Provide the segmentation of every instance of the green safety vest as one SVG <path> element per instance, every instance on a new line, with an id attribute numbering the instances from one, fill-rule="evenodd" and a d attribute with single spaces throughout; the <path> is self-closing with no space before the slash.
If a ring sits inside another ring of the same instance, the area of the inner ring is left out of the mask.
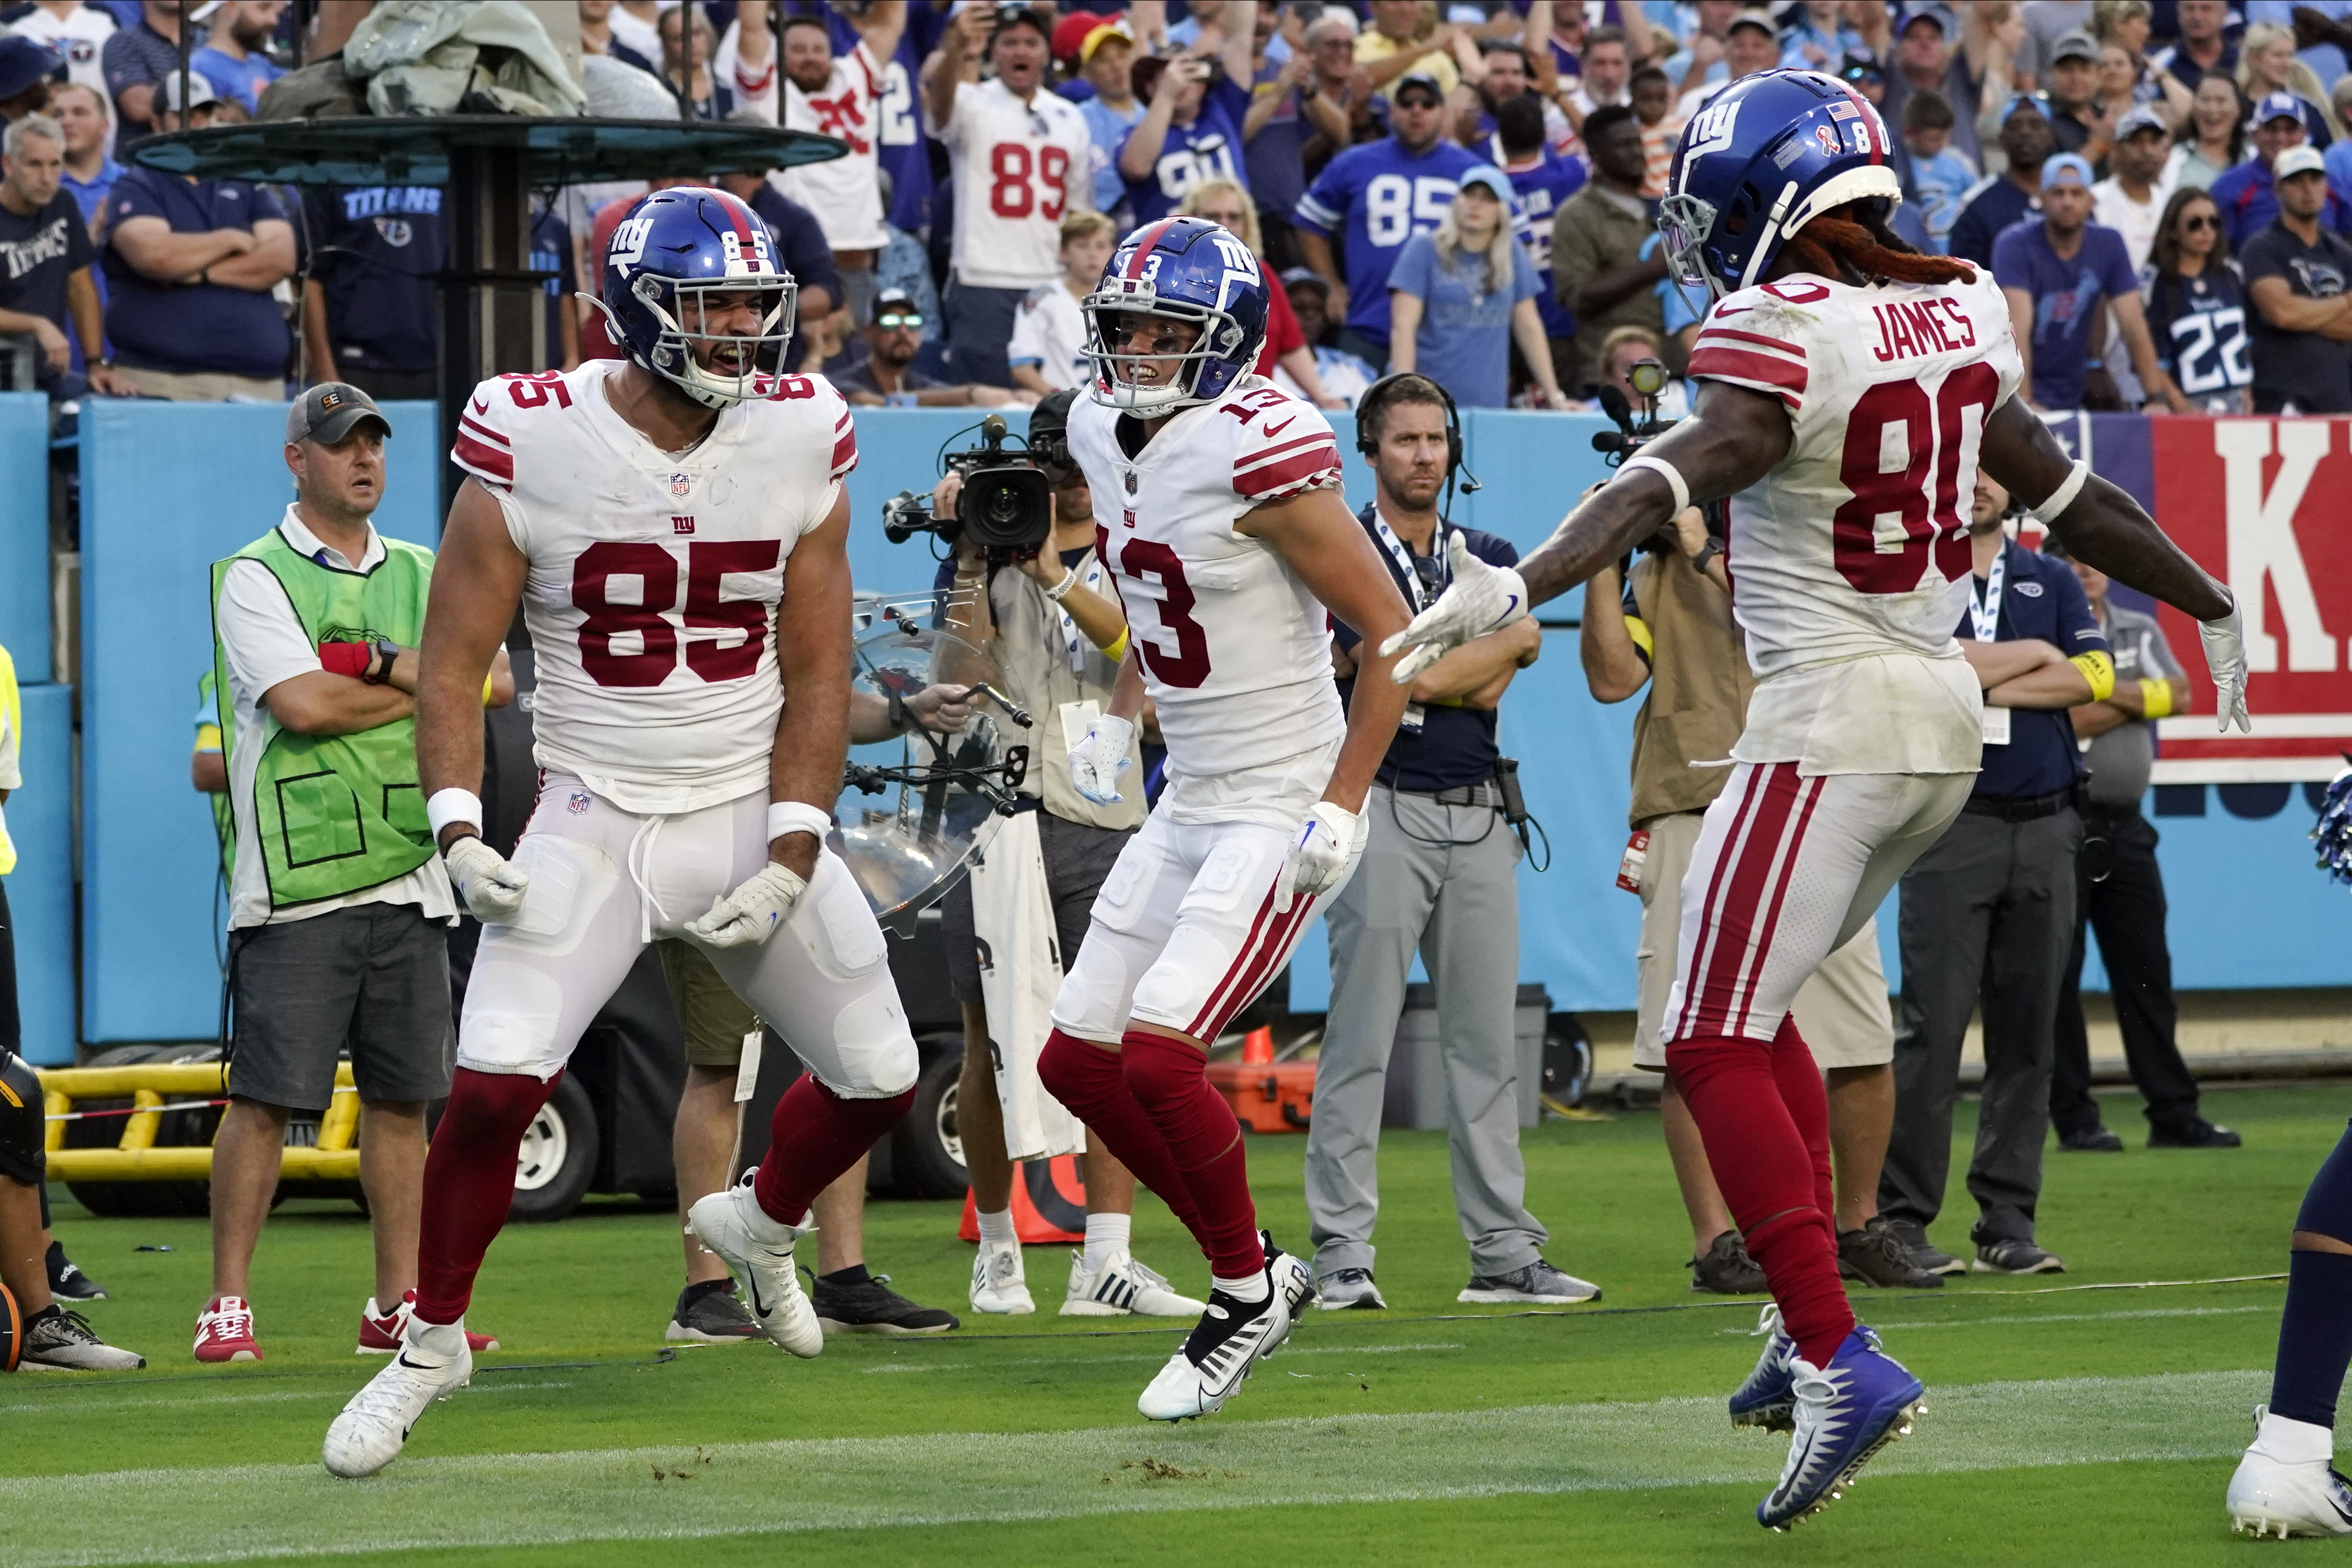
<path id="1" fill-rule="evenodd" d="M 419 781 L 413 718 L 405 717 L 365 731 L 336 737 L 302 736 L 282 728 L 264 705 L 264 744 L 250 795 L 237 809 L 252 811 L 273 909 L 349 894 L 397 879 L 430 860 L 435 852 Z M 215 619 L 221 589 L 230 564 L 240 559 L 258 560 L 279 581 L 310 642 L 388 640 L 414 648 L 420 639 L 434 555 L 424 548 L 386 538 L 384 559 L 366 572 L 324 566 L 301 555 L 275 529 L 212 569 L 216 688 L 225 706 L 232 689 Z M 235 789 L 236 726 L 223 725 L 223 748 Z"/>

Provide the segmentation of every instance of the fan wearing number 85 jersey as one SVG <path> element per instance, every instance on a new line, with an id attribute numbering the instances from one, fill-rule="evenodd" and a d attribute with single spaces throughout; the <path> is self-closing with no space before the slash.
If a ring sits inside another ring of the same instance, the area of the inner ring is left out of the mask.
<path id="1" fill-rule="evenodd" d="M 1796 1416 L 1784 1474 L 1758 1508 L 1759 1522 L 1781 1529 L 1823 1506 L 1878 1448 L 1908 1430 L 1923 1388 L 1855 1320 L 1838 1277 L 1826 1104 L 1820 1071 L 1788 1016 L 1797 989 L 1871 915 L 1901 873 L 1942 834 L 1967 800 L 1980 759 L 1981 691 L 2023 673 L 2032 647 L 1954 643 L 1972 568 L 1966 520 L 1980 467 L 2095 565 L 2208 622 L 2207 647 L 2224 711 L 2242 710 L 2243 664 L 2231 596 L 2167 540 L 2128 496 L 2069 459 L 2016 394 L 2021 371 L 2000 294 L 1968 263 L 1912 253 L 1885 225 L 1900 196 L 1886 128 L 1871 104 L 1835 77 L 1777 69 L 1743 78 L 1713 97 L 1685 126 L 1661 206 L 1661 227 L 1675 277 L 1716 297 L 1690 357 L 1694 414 L 1624 465 L 1514 571 L 1458 560 L 1453 585 L 1390 649 L 1414 645 L 1400 674 L 1526 612 L 1657 532 L 1686 506 L 1727 497 L 1733 607 L 1759 678 L 1726 787 L 1709 809 L 1684 884 L 1676 977 L 1664 1018 L 1667 1068 L 1700 1131 L 1711 1169 L 1794 1343 L 1765 1375 Z"/>
<path id="2" fill-rule="evenodd" d="M 824 1338 L 792 1261 L 811 1201 L 898 1120 L 910 1101 L 918 1060 L 871 907 L 824 840 L 845 754 L 851 653 L 845 478 L 857 456 L 845 403 L 824 380 L 768 373 L 789 348 L 793 286 L 750 208 L 718 190 L 682 187 L 649 194 L 618 225 L 606 258 L 602 298 L 630 356 L 558 375 L 499 377 L 479 385 L 462 412 L 454 459 L 467 473 L 442 538 L 446 578 L 427 605 L 417 690 L 419 768 L 437 847 L 483 935 L 466 989 L 451 1093 L 425 1170 L 416 1303 L 401 1351 L 330 1427 L 323 1458 L 337 1475 L 366 1476 L 390 1463 L 429 1403 L 463 1386 L 471 1367 L 461 1328 L 478 1268 L 509 1212 L 518 1148 L 586 1028 L 654 937 L 684 937 L 810 1068 L 778 1103 L 757 1180 L 695 1203 L 694 1231 L 740 1275 L 756 1324 L 783 1350 L 813 1357 Z M 481 837 L 482 723 L 454 699 L 473 690 L 520 604 L 536 654 L 539 799 L 509 862 Z"/>

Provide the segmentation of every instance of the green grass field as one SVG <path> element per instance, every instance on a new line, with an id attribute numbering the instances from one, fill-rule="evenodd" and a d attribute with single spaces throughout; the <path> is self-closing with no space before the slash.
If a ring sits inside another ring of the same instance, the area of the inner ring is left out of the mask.
<path id="1" fill-rule="evenodd" d="M 1492 1557 L 1606 1563 L 1728 1562 L 2195 1564 L 2257 1549 L 2228 1532 L 2221 1495 L 2266 1381 L 2283 1287 L 2275 1281 L 2172 1284 L 2277 1273 L 2298 1197 L 2352 1110 L 2352 1085 L 2217 1092 L 2206 1113 L 2245 1133 L 2244 1150 L 2050 1156 L 2040 1233 L 2070 1273 L 1861 1299 L 1860 1311 L 1931 1390 L 1916 1435 L 1883 1454 L 1847 1499 L 1785 1538 L 1758 1529 L 1751 1509 L 1779 1471 L 1784 1439 L 1730 1428 L 1719 1403 L 1754 1360 L 1754 1308 L 1688 1291 L 1684 1225 L 1653 1113 L 1545 1125 L 1526 1134 L 1531 1207 L 1553 1228 L 1552 1260 L 1606 1287 L 1601 1306 L 1532 1315 L 1455 1305 L 1467 1266 L 1452 1215 L 1442 1134 L 1389 1135 L 1379 1272 L 1389 1312 L 1313 1315 L 1220 1416 L 1172 1430 L 1142 1423 L 1133 1400 L 1180 1331 L 1055 1316 L 1066 1260 L 1058 1248 L 1029 1250 L 1039 1317 L 980 1320 L 938 1340 L 835 1339 L 810 1364 L 758 1343 L 660 1354 L 680 1260 L 672 1217 L 635 1204 L 598 1204 L 560 1226 L 510 1229 L 493 1250 L 470 1316 L 508 1347 L 479 1359 L 472 1388 L 429 1412 L 394 1467 L 367 1483 L 335 1482 L 317 1462 L 325 1424 L 375 1365 L 350 1351 L 369 1275 L 367 1227 L 350 1205 L 286 1205 L 266 1234 L 253 1284 L 264 1364 L 199 1370 L 185 1348 L 209 1276 L 201 1221 L 97 1221 L 61 1203 L 58 1231 L 112 1298 L 89 1310 L 103 1334 L 149 1355 L 147 1371 L 105 1378 L 24 1374 L 0 1384 L 0 1563 L 22 1565 L 373 1555 L 404 1562 L 572 1568 L 774 1548 L 833 1563 L 1428 1563 Z M 915 1298 L 961 1309 L 970 1257 L 949 1204 L 877 1204 L 868 1212 L 868 1262 Z M 1297 1138 L 1265 1137 L 1251 1161 L 1264 1220 L 1286 1244 L 1305 1245 Z M 1166 1210 L 1146 1202 L 1137 1250 L 1194 1289 L 1203 1270 Z M 2137 1102 L 2113 1099 L 2106 1119 L 2137 1145 Z M 1969 1214 L 1956 1210 L 1937 1239 L 1960 1251 Z"/>

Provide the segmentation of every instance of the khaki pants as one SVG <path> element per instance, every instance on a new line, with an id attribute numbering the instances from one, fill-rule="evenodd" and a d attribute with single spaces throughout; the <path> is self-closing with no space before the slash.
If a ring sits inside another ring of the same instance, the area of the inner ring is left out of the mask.
<path id="1" fill-rule="evenodd" d="M 1799 1030 L 1822 1069 L 1877 1065 L 1892 1061 L 1895 1038 L 1874 918 L 1823 962 L 1800 990 L 1793 1009 Z M 1680 889 L 1700 836 L 1705 813 L 1693 811 L 1651 819 L 1643 825 L 1651 836 L 1641 875 L 1643 913 L 1637 958 L 1639 1011 L 1634 1049 L 1634 1065 L 1654 1071 L 1665 1068 L 1659 1028 L 1675 975 L 1682 913 Z"/>
<path id="2" fill-rule="evenodd" d="M 283 403 L 287 399 L 283 378 L 254 378 L 224 373 L 178 373 L 116 365 L 113 374 L 147 396 L 176 402 L 215 402 L 238 401 Z"/>

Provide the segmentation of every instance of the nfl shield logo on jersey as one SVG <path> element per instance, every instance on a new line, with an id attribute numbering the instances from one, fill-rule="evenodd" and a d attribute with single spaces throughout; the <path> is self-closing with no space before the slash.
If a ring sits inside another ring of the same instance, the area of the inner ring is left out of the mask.
<path id="1" fill-rule="evenodd" d="M 674 473 L 670 477 L 670 486 L 673 497 L 683 497 L 689 494 L 692 484 L 691 476 L 682 473 Z"/>
<path id="2" fill-rule="evenodd" d="M 577 816 L 584 816 L 590 809 L 591 798 L 588 792 L 581 790 L 570 791 L 566 808 L 569 813 Z"/>

